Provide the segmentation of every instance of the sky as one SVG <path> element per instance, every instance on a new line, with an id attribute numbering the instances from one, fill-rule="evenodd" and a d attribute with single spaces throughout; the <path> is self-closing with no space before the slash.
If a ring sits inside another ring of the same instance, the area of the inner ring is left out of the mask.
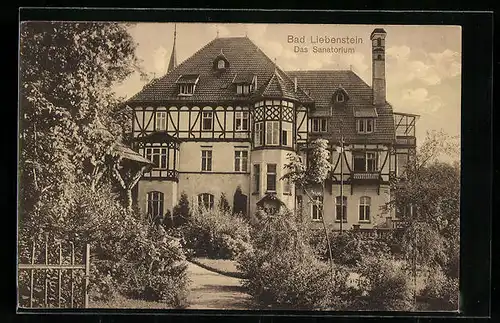
<path id="1" fill-rule="evenodd" d="M 311 24 L 227 24 L 202 23 L 177 23 L 176 53 L 179 64 L 216 37 L 247 36 L 284 70 L 324 70 L 351 69 L 361 77 L 367 84 L 371 86 L 371 49 L 370 34 L 376 28 L 384 28 L 387 33 L 386 40 L 386 77 L 387 99 L 392 105 L 395 112 L 406 112 L 420 115 L 417 125 L 417 139 L 420 143 L 425 137 L 426 132 L 432 130 L 442 130 L 452 136 L 460 136 L 461 86 L 461 28 L 457 26 L 412 26 L 390 25 L 333 25 Z M 172 49 L 174 23 L 139 23 L 129 27 L 129 31 L 137 45 L 136 53 L 149 77 L 159 77 L 165 74 Z M 129 97 L 140 91 L 147 81 L 142 79 L 137 72 L 114 89 L 119 96 Z M 358 38 L 357 44 L 331 44 L 311 43 L 311 37 L 346 38 Z M 312 46 L 325 47 L 333 47 L 340 49 L 341 53 L 315 53 Z M 305 43 L 289 43 L 290 37 L 304 38 Z M 303 51 L 305 47 L 309 48 L 307 54 Z"/>

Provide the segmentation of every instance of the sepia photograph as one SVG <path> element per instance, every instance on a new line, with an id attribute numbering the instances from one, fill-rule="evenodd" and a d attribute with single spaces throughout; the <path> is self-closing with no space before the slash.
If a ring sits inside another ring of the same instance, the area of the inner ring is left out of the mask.
<path id="1" fill-rule="evenodd" d="M 402 25 L 160 22 L 24 21 L 19 26 L 19 90 L 17 280 L 18 311 L 56 309 L 249 310 L 459 312 L 460 301 L 460 160 L 462 27 L 442 25 Z"/>

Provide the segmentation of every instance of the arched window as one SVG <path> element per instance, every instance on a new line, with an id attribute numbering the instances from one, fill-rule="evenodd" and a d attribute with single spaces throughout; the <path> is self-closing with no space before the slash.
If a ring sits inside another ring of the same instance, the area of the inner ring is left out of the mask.
<path id="1" fill-rule="evenodd" d="M 343 102 L 345 101 L 345 97 L 343 93 L 342 92 L 338 92 L 340 93 L 337 93 L 336 97 L 336 101 L 339 102 Z"/>
<path id="2" fill-rule="evenodd" d="M 225 61 L 221 59 L 220 59 L 217 64 L 218 69 L 224 69 L 225 67 Z"/>
<path id="3" fill-rule="evenodd" d="M 153 219 L 160 216 L 163 216 L 164 199 L 164 195 L 162 192 L 156 191 L 152 191 L 147 193 L 147 214 Z"/>
<path id="4" fill-rule="evenodd" d="M 214 205 L 214 195 L 207 193 L 203 193 L 198 195 L 198 205 L 203 208 L 209 210 L 209 209 L 213 209 Z"/>
<path id="5" fill-rule="evenodd" d="M 345 196 L 342 197 L 342 200 L 340 196 L 337 196 L 335 202 L 336 200 L 336 221 L 340 221 L 342 217 L 343 221 L 343 222 L 347 222 L 347 197 Z"/>
<path id="6" fill-rule="evenodd" d="M 360 198 L 359 207 L 359 221 L 362 222 L 369 222 L 370 220 L 370 214 L 371 198 L 367 196 L 363 196 Z"/>

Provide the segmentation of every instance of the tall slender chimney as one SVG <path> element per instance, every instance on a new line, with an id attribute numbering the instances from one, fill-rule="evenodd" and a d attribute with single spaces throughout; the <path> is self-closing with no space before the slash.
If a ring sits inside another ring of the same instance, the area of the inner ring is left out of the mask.
<path id="1" fill-rule="evenodd" d="M 294 92 L 297 92 L 298 83 L 297 82 L 297 78 L 295 75 L 294 80 Z"/>
<path id="2" fill-rule="evenodd" d="M 372 80 L 373 102 L 374 105 L 385 105 L 386 101 L 386 91 L 385 68 L 385 43 L 386 33 L 384 29 L 380 28 L 376 28 L 371 34 L 370 38 L 372 42 Z"/>
<path id="3" fill-rule="evenodd" d="M 177 66 L 176 49 L 176 24 L 174 24 L 174 31 L 173 46 L 171 55 L 170 60 L 168 66 L 167 73 L 171 72 Z"/>

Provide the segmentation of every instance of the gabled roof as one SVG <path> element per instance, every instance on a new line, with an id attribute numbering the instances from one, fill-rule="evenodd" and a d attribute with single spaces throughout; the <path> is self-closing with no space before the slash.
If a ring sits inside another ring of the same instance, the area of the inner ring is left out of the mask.
<path id="1" fill-rule="evenodd" d="M 172 101 L 218 103 L 225 101 L 233 101 L 242 99 L 231 85 L 236 74 L 254 74 L 257 78 L 257 92 L 262 91 L 266 87 L 276 71 L 282 78 L 282 82 L 285 88 L 284 93 L 294 92 L 294 97 L 303 102 L 311 102 L 310 98 L 300 88 L 295 93 L 293 82 L 285 73 L 276 66 L 272 60 L 268 57 L 247 37 L 230 37 L 228 38 L 216 38 L 203 47 L 169 73 L 158 79 L 152 84 L 147 85 L 138 93 L 129 99 L 126 103 L 156 102 Z M 199 80 L 193 95 L 188 97 L 179 97 L 176 82 L 180 75 L 199 74 Z M 222 73 L 213 71 L 213 60 L 220 55 L 221 49 L 229 63 L 229 67 Z"/>
<path id="2" fill-rule="evenodd" d="M 255 74 L 247 72 L 243 72 L 241 73 L 235 74 L 235 76 L 232 82 L 232 83 L 237 84 L 249 84 L 253 82 L 255 75 Z"/>
<path id="3" fill-rule="evenodd" d="M 307 91 L 315 102 L 315 111 L 312 111 L 311 116 L 329 116 L 328 133 L 329 139 L 334 142 L 338 142 L 340 138 L 340 131 L 341 129 L 346 142 L 365 142 L 390 143 L 394 142 L 395 138 L 394 124 L 392 112 L 392 108 L 388 102 L 385 106 L 377 107 L 376 111 L 377 115 L 376 128 L 375 132 L 370 134 L 358 134 L 356 128 L 356 122 L 355 113 L 366 115 L 365 114 L 369 113 L 373 114 L 373 96 L 371 87 L 352 71 L 348 70 L 316 70 L 312 71 L 288 71 L 287 74 L 294 79 L 296 76 L 298 85 L 305 91 Z M 332 94 L 341 87 L 349 94 L 349 100 L 344 103 L 334 103 L 332 99 Z"/>

